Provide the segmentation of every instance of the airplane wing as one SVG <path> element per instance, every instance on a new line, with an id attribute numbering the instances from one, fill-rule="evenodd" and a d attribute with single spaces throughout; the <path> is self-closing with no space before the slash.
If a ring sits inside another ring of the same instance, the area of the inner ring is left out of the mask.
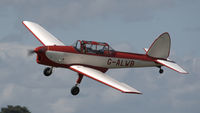
<path id="1" fill-rule="evenodd" d="M 156 62 L 165 66 L 178 72 L 183 74 L 187 74 L 189 72 L 187 72 L 181 67 L 179 65 L 172 61 L 165 60 L 157 59 Z"/>
<path id="2" fill-rule="evenodd" d="M 130 93 L 137 94 L 141 94 L 141 92 L 131 87 L 124 83 L 120 82 L 116 80 L 115 80 L 109 76 L 100 71 L 96 70 L 92 68 L 82 66 L 78 65 L 72 65 L 74 66 L 70 66 L 70 69 L 84 75 L 97 81 L 111 87 L 124 93 Z"/>
<path id="3" fill-rule="evenodd" d="M 47 31 L 42 27 L 38 24 L 33 22 L 28 21 L 24 21 L 22 22 L 25 26 L 38 40 L 45 46 L 57 45 L 61 45 L 63 46 L 65 45 L 50 33 Z"/>

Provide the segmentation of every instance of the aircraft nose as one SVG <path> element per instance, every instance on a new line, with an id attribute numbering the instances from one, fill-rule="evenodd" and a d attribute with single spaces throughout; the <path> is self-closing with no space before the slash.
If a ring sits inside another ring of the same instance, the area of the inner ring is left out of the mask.
<path id="1" fill-rule="evenodd" d="M 39 53 L 43 53 L 47 50 L 46 47 L 37 47 L 39 48 L 35 48 L 34 52 L 38 54 Z"/>

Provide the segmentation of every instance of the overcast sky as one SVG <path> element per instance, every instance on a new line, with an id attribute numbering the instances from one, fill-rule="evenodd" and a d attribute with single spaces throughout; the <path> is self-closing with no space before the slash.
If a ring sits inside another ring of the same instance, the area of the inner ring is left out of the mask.
<path id="1" fill-rule="evenodd" d="M 200 96 L 200 58 L 199 45 L 200 39 L 199 35 L 200 31 L 200 1 L 198 0 L 56 0 L 0 0 L 0 107 L 4 107 L 8 105 L 19 105 L 26 106 L 33 113 L 104 113 L 102 112 L 114 113 L 200 113 Z M 74 85 L 77 78 L 77 74 L 67 69 L 55 69 L 53 75 L 49 77 L 42 76 L 43 70 L 46 66 L 38 65 L 35 61 L 35 56 L 27 57 L 27 50 L 41 45 L 27 29 L 20 23 L 24 20 L 33 21 L 41 25 L 61 40 L 68 46 L 79 39 L 107 42 L 115 49 L 124 51 L 144 53 L 143 48 L 148 48 L 157 36 L 164 32 L 169 32 L 172 42 L 170 58 L 185 68 L 191 74 L 183 75 L 166 68 L 164 74 L 160 75 L 157 68 L 123 69 L 109 70 L 107 74 L 116 79 L 130 85 L 143 92 L 143 95 L 137 95 L 123 94 L 111 88 L 85 77 L 80 85 L 81 91 L 78 96 L 72 96 L 70 92 L 72 86 Z"/>

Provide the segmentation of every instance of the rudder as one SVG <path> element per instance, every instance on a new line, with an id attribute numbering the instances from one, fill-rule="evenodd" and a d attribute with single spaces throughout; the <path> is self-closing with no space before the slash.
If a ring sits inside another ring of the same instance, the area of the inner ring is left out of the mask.
<path id="1" fill-rule="evenodd" d="M 166 32 L 162 34 L 155 40 L 146 53 L 148 56 L 156 58 L 160 58 L 167 59 L 170 53 L 171 41 L 169 34 L 169 33 Z"/>

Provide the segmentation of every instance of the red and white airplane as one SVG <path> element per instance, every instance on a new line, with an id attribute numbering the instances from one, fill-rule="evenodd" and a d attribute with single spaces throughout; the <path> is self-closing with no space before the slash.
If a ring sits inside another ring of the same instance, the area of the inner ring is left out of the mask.
<path id="1" fill-rule="evenodd" d="M 25 26 L 43 45 L 34 49 L 29 53 L 36 53 L 37 57 L 36 62 L 39 64 L 50 66 L 44 69 L 44 76 L 50 76 L 54 67 L 67 68 L 78 73 L 78 78 L 75 85 L 71 90 L 72 95 L 77 95 L 79 92 L 79 85 L 83 77 L 84 76 L 88 77 L 104 84 L 111 87 L 124 93 L 141 94 L 141 92 L 126 84 L 118 81 L 112 78 L 105 73 L 108 69 L 121 68 L 126 68 L 149 67 L 156 67 L 160 68 L 159 72 L 163 74 L 163 69 L 161 69 L 161 66 L 165 66 L 176 71 L 180 73 L 187 74 L 187 72 L 173 61 L 167 59 L 169 55 L 171 42 L 169 34 L 166 32 L 160 35 L 152 44 L 149 49 L 144 49 L 147 54 L 130 53 L 117 51 L 111 48 L 106 42 L 102 42 L 79 40 L 72 46 L 67 46 L 51 34 L 38 24 L 33 22 L 27 21 L 22 22 Z"/>

